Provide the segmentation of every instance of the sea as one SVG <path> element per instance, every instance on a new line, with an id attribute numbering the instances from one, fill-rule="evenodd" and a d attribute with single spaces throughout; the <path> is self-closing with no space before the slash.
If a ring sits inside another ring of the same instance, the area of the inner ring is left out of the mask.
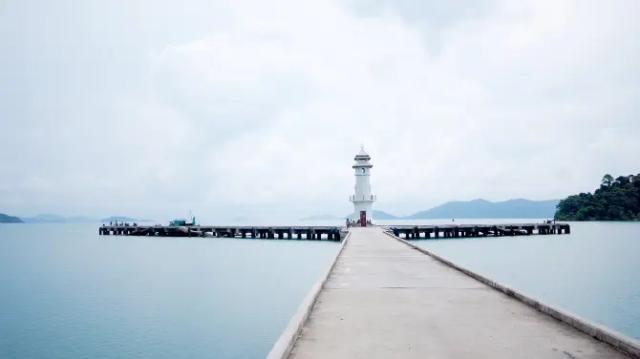
<path id="1" fill-rule="evenodd" d="M 267 354 L 314 283 L 328 267 L 339 246 L 337 242 L 319 241 L 230 239 L 216 238 L 130 237 L 97 235 L 98 224 L 0 224 L 0 358 L 264 358 Z"/>
<path id="2" fill-rule="evenodd" d="M 338 249 L 338 243 L 323 241 L 98 236 L 96 224 L 0 224 L 0 358 L 264 358 L 309 290 L 327 268 Z M 416 243 L 459 264 L 556 307 L 636 339 L 640 339 L 640 223 L 592 222 L 572 224 L 571 235 L 458 239 L 421 240 Z M 481 220 L 456 220 L 456 223 L 516 223 L 538 221 L 529 219 L 485 219 Z M 452 223 L 448 221 L 396 221 L 378 221 L 382 224 L 415 224 Z M 321 223 L 341 225 L 340 221 Z"/>

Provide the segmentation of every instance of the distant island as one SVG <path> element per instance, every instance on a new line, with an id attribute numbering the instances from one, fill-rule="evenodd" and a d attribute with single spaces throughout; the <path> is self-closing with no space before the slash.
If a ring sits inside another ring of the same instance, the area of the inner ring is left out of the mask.
<path id="1" fill-rule="evenodd" d="M 384 211 L 378 210 L 373 210 L 373 218 L 380 220 L 407 219 L 441 219 L 464 218 L 553 218 L 558 204 L 560 200 L 547 200 L 539 201 L 523 199 L 513 199 L 505 201 L 492 202 L 484 199 L 476 199 L 468 201 L 454 201 L 445 203 L 427 210 L 420 211 L 408 216 L 397 216 Z M 301 220 L 324 220 L 343 219 L 348 216 L 341 217 L 330 215 L 319 215 L 304 218 Z"/>
<path id="2" fill-rule="evenodd" d="M 379 210 L 373 210 L 372 213 L 372 215 L 374 219 L 383 220 L 389 220 L 401 218 L 401 217 L 396 216 L 386 212 Z"/>
<path id="3" fill-rule="evenodd" d="M 19 217 L 11 216 L 6 214 L 0 213 L 0 223 L 23 223 L 23 222 Z"/>
<path id="4" fill-rule="evenodd" d="M 600 187 L 592 193 L 581 193 L 576 195 L 572 195 L 563 200 L 558 204 L 554 219 L 559 220 L 582 221 L 605 221 L 609 220 L 626 221 L 640 220 L 640 174 L 636 175 L 620 176 L 614 179 L 611 175 L 607 174 L 602 178 Z"/>

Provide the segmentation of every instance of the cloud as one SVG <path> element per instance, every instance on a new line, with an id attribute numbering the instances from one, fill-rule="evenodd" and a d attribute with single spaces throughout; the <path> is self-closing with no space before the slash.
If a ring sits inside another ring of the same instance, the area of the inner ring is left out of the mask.
<path id="1" fill-rule="evenodd" d="M 0 76 L 19 89 L 0 100 L 3 166 L 0 170 L 0 208 L 28 214 L 38 211 L 91 212 L 105 214 L 130 212 L 144 216 L 169 217 L 191 208 L 203 218 L 221 220 L 242 215 L 258 218 L 295 218 L 322 212 L 342 214 L 351 210 L 347 199 L 353 187 L 350 161 L 362 143 L 373 157 L 373 189 L 379 199 L 378 208 L 406 213 L 453 199 L 530 197 L 544 199 L 592 189 L 603 172 L 622 173 L 638 172 L 633 153 L 639 152 L 638 133 L 638 26 L 632 17 L 638 6 L 634 1 L 615 1 L 610 3 L 558 1 L 447 3 L 358 1 L 278 2 L 193 3 L 187 15 L 179 14 L 172 20 L 170 4 L 161 3 L 157 10 L 137 15 L 144 26 L 133 26 L 127 9 L 113 10 L 105 26 L 116 20 L 126 31 L 105 32 L 88 25 L 101 7 L 79 14 L 58 14 L 55 21 L 82 18 L 69 33 L 87 30 L 121 51 L 114 62 L 88 52 L 62 59 L 57 49 L 44 46 L 41 60 L 35 61 L 37 39 L 16 21 L 26 43 L 13 46 L 33 49 L 5 55 Z M 167 21 L 178 30 L 178 36 L 163 26 Z M 140 9 L 156 9 L 150 3 L 140 2 Z M 42 76 L 25 77 L 34 70 Z"/>

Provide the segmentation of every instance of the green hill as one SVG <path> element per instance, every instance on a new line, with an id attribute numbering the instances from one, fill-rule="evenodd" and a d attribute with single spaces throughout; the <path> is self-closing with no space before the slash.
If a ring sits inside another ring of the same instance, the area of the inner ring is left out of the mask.
<path id="1" fill-rule="evenodd" d="M 570 196 L 558 203 L 555 219 L 560 220 L 591 221 L 589 220 L 640 220 L 640 174 L 636 175 L 620 176 L 614 179 L 612 176 L 607 174 L 602 179 L 601 186 L 592 193 L 582 193 Z"/>

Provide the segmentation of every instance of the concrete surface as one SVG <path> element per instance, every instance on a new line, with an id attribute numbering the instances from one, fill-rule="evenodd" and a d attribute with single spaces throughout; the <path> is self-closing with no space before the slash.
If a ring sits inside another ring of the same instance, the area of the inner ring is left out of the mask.
<path id="1" fill-rule="evenodd" d="M 342 241 L 339 248 L 326 271 L 314 285 L 297 309 L 287 326 L 269 352 L 266 359 L 280 359 L 288 357 L 298 336 L 302 330 L 303 326 L 311 312 L 320 292 L 328 279 L 342 251 L 348 242 L 351 233 L 348 233 Z"/>
<path id="2" fill-rule="evenodd" d="M 431 258 L 384 234 L 381 228 L 354 228 L 350 238 L 319 295 L 308 319 L 290 354 L 290 358 L 491 358 L 625 358 L 626 356 L 611 347 L 588 336 Z"/>

